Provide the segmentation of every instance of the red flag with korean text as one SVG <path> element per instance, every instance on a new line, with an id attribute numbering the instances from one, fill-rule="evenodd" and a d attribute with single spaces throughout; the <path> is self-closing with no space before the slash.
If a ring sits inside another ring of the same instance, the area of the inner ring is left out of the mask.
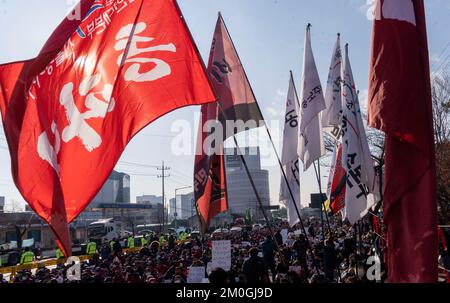
<path id="1" fill-rule="evenodd" d="M 372 37 L 371 66 L 369 81 L 369 125 L 386 132 L 386 151 L 384 207 L 384 221 L 387 228 L 388 254 L 386 258 L 388 269 L 388 281 L 393 282 L 437 282 L 438 277 L 437 248 L 437 215 L 435 161 L 429 58 L 424 5 L 424 0 L 380 0 L 376 3 Z"/>
<path id="2" fill-rule="evenodd" d="M 158 118 L 174 109 L 190 105 L 199 105 L 214 101 L 215 97 L 195 46 L 175 0 L 101 0 L 91 1 L 85 0 L 77 6 L 83 18 L 77 21 L 67 17 L 53 34 L 38 57 L 32 60 L 0 66 L 0 108 L 11 155 L 13 177 L 18 188 L 25 199 L 35 212 L 48 222 L 66 256 L 72 254 L 68 226 L 87 206 L 107 179 L 129 141 L 143 128 Z"/>

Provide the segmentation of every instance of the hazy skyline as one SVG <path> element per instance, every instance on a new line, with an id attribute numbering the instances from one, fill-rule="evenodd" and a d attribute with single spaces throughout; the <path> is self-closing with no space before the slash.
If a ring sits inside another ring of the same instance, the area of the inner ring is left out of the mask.
<path id="1" fill-rule="evenodd" d="M 337 31 L 341 33 L 343 46 L 347 41 L 350 45 L 350 57 L 356 82 L 361 93 L 361 106 L 366 109 L 368 73 L 370 50 L 371 24 L 367 17 L 369 6 L 366 0 L 319 0 L 315 1 L 283 0 L 179 0 L 180 6 L 203 58 L 207 62 L 218 11 L 222 12 L 261 108 L 280 150 L 281 129 L 276 126 L 283 126 L 285 100 L 288 87 L 289 71 L 293 70 L 297 88 L 300 89 L 300 77 L 305 28 L 308 23 L 312 24 L 312 41 L 314 54 L 324 90 Z M 157 178 L 158 172 L 156 168 L 163 160 L 171 169 L 166 184 L 166 195 L 168 199 L 173 197 L 175 188 L 192 185 L 193 155 L 175 156 L 171 145 L 179 132 L 175 127 L 182 121 L 188 121 L 192 151 L 195 150 L 197 130 L 196 118 L 200 107 L 190 107 L 175 111 L 152 124 L 135 137 L 123 154 L 117 170 L 131 174 L 131 201 L 135 202 L 135 196 L 146 194 L 161 195 L 161 180 Z M 0 0 L 0 64 L 35 57 L 50 34 L 65 16 L 72 1 L 50 0 L 35 1 L 19 0 Z M 430 54 L 432 71 L 450 58 L 449 15 L 450 1 L 440 0 L 426 0 Z M 23 201 L 11 178 L 9 154 L 7 150 L 3 130 L 0 130 L 0 196 L 6 196 L 7 204 L 11 208 L 11 200 Z M 262 140 L 263 168 L 270 170 L 270 190 L 272 202 L 278 202 L 280 178 L 279 168 L 273 157 L 271 146 L 267 144 L 264 130 L 260 130 Z M 312 167 L 308 172 L 301 174 L 302 203 L 309 203 L 309 193 L 317 192 L 318 188 Z M 324 167 L 322 175 L 327 177 L 328 173 Z"/>

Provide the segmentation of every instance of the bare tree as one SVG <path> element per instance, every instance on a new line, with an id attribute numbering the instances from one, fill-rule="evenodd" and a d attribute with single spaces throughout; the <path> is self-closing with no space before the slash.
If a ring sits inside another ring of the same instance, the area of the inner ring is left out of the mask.
<path id="1" fill-rule="evenodd" d="M 432 79 L 432 92 L 433 112 L 434 122 L 435 138 L 437 145 L 450 142 L 450 74 L 447 72 L 443 72 L 434 75 Z"/>
<path id="2" fill-rule="evenodd" d="M 32 224 L 34 217 L 35 219 L 35 214 L 31 212 L 29 213 L 18 213 L 17 215 L 18 217 L 11 224 L 14 228 L 16 236 L 18 250 L 22 248 L 23 238 L 27 233 L 29 231 Z"/>
<path id="3" fill-rule="evenodd" d="M 433 113 L 436 148 L 437 191 L 438 208 L 439 214 L 439 219 L 442 224 L 448 224 L 450 221 L 450 75 L 448 70 L 435 74 L 432 79 L 432 91 Z"/>

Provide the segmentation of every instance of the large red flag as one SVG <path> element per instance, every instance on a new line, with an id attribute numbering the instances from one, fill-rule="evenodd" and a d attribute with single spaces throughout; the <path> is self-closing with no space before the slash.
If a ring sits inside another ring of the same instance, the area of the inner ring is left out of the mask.
<path id="1" fill-rule="evenodd" d="M 197 210 L 201 220 L 203 231 L 207 229 L 212 218 L 220 213 L 228 210 L 226 187 L 226 179 L 223 149 L 223 141 L 236 133 L 258 127 L 262 119 L 257 103 L 244 69 L 222 17 L 219 13 L 214 34 L 208 65 L 208 72 L 210 76 L 211 82 L 221 107 L 216 104 L 210 104 L 202 107 L 202 122 L 200 126 L 194 172 L 194 191 Z M 215 146 L 208 146 L 211 140 L 207 140 L 207 136 L 214 134 L 204 132 L 204 123 L 215 124 L 214 130 L 216 138 L 221 139 L 217 142 L 212 141 Z M 227 125 L 227 121 L 237 123 L 233 126 Z M 223 138 L 220 129 L 224 132 Z"/>
<path id="2" fill-rule="evenodd" d="M 40 56 L 34 60 L 0 66 L 0 108 L 11 155 L 14 180 L 22 195 L 36 213 L 49 223 L 67 256 L 71 251 L 68 225 L 91 201 L 108 177 L 128 142 L 144 127 L 164 114 L 183 106 L 204 104 L 216 100 L 195 46 L 175 0 L 102 0 L 81 2 L 83 20 L 77 22 L 65 20 L 55 32 L 46 45 Z"/>
<path id="3" fill-rule="evenodd" d="M 435 161 L 430 78 L 424 0 L 379 0 L 376 7 L 372 41 L 371 69 L 369 81 L 369 122 L 371 126 L 386 132 L 386 154 L 384 208 L 384 219 L 387 227 L 388 247 L 387 263 L 390 282 L 437 282 L 437 215 Z"/>

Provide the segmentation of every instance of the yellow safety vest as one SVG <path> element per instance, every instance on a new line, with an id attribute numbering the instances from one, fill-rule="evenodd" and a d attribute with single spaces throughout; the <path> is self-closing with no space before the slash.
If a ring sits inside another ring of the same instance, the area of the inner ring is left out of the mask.
<path id="1" fill-rule="evenodd" d="M 142 247 L 146 246 L 148 243 L 148 242 L 145 238 L 141 238 L 141 243 Z"/>
<path id="2" fill-rule="evenodd" d="M 29 264 L 33 262 L 34 258 L 34 253 L 29 251 L 28 252 L 24 252 L 21 257 L 20 264 Z"/>
<path id="3" fill-rule="evenodd" d="M 133 248 L 135 247 L 134 238 L 130 237 L 128 239 L 128 248 Z"/>
<path id="4" fill-rule="evenodd" d="M 89 255 L 95 254 L 97 251 L 96 244 L 95 242 L 91 242 L 89 243 L 88 244 L 86 249 L 86 253 Z"/>
<path id="5" fill-rule="evenodd" d="M 161 246 L 165 244 L 164 243 L 166 242 L 166 240 L 164 236 L 161 236 L 159 240 L 159 243 Z"/>
<path id="6" fill-rule="evenodd" d="M 60 259 L 65 257 L 62 251 L 58 248 L 56 250 L 56 259 Z"/>

